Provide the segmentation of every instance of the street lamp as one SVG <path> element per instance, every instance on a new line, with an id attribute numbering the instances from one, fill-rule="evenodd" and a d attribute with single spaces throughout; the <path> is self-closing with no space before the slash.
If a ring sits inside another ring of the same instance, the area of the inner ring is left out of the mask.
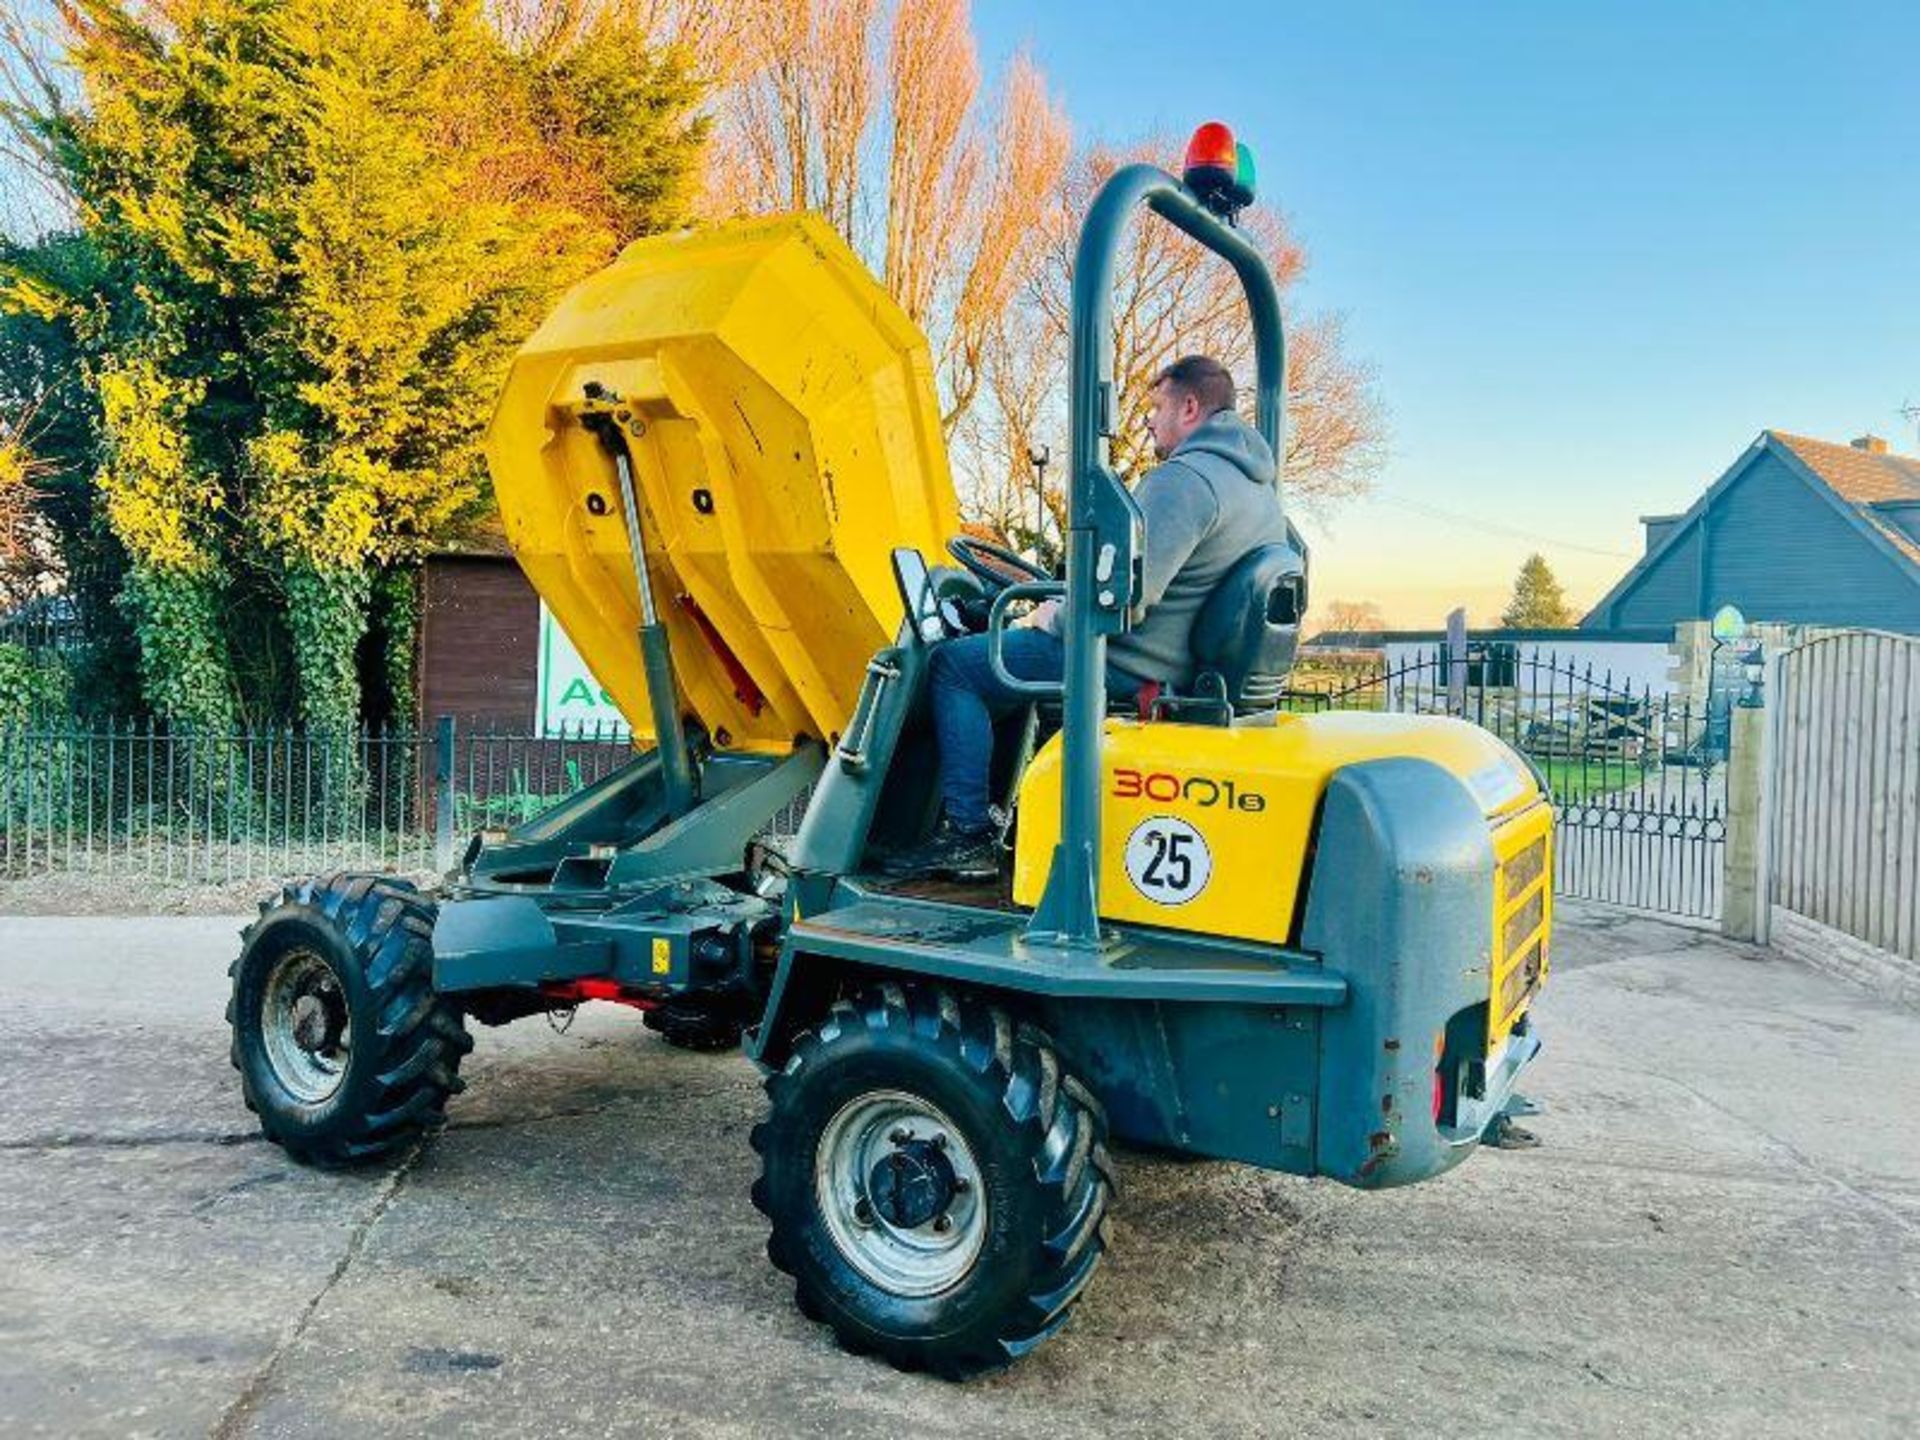
<path id="1" fill-rule="evenodd" d="M 1746 685 L 1746 689 L 1739 702 L 1742 708 L 1759 708 L 1764 705 L 1763 688 L 1765 661 L 1762 647 L 1756 646 L 1740 657 L 1742 675 Z"/>
<path id="2" fill-rule="evenodd" d="M 1037 556 L 1044 537 L 1046 512 L 1044 478 L 1046 469 L 1050 461 L 1050 447 L 1045 444 L 1029 445 L 1028 458 L 1036 473 L 1036 510 L 1034 534 L 1035 550 Z"/>

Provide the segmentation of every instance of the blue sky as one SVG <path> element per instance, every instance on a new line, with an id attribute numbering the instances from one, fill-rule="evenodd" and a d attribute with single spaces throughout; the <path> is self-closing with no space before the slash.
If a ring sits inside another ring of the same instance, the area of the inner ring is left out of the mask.
<path id="1" fill-rule="evenodd" d="M 1316 598 L 1374 599 L 1397 625 L 1433 624 L 1456 601 L 1490 620 L 1527 551 L 1542 549 L 1578 603 L 1594 601 L 1640 550 L 1639 514 L 1681 510 L 1765 427 L 1844 441 L 1871 429 L 1910 454 L 1920 447 L 1897 408 L 1920 399 L 1920 4 L 1513 4 L 1053 3 L 976 0 L 976 27 L 989 65 L 1024 45 L 1042 65 L 1081 135 L 1125 139 L 1225 118 L 1258 153 L 1263 196 L 1285 210 L 1313 256 L 1304 303 L 1346 313 L 1351 347 L 1377 366 L 1392 450 L 1374 495 L 1313 526 Z"/>

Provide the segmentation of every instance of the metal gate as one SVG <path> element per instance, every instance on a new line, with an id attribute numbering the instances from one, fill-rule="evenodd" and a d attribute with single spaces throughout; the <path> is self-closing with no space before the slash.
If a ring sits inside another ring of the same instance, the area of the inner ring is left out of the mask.
<path id="1" fill-rule="evenodd" d="M 1295 711 L 1344 710 L 1452 715 L 1491 730 L 1529 758 L 1545 779 L 1557 811 L 1556 892 L 1665 915 L 1715 921 L 1720 913 L 1726 828 L 1727 725 L 1709 723 L 1709 708 L 1546 655 L 1521 655 L 1513 644 L 1471 642 L 1463 655 L 1452 655 L 1444 645 L 1400 663 L 1289 691 L 1286 705 Z"/>
<path id="2" fill-rule="evenodd" d="M 1848 631 L 1817 638 L 1778 655 L 1769 687 L 1771 761 L 1762 868 L 1771 904 L 1907 960 L 1920 960 L 1920 639 L 1880 632 Z"/>

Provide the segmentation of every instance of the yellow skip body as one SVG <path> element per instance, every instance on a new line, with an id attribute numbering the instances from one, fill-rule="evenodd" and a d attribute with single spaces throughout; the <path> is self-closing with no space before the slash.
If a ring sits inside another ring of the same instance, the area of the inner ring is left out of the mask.
<path id="1" fill-rule="evenodd" d="M 578 419 L 590 382 L 618 396 L 636 472 L 649 571 L 683 703 L 720 748 L 785 752 L 798 735 L 826 739 L 845 728 L 869 660 L 897 629 L 901 605 L 888 557 L 896 545 L 935 555 L 959 526 L 925 338 L 824 220 L 803 214 L 637 241 L 610 266 L 575 287 L 517 355 L 487 436 L 486 451 L 508 538 L 529 578 L 644 744 L 653 736 L 636 634 L 640 613 L 612 462 Z"/>

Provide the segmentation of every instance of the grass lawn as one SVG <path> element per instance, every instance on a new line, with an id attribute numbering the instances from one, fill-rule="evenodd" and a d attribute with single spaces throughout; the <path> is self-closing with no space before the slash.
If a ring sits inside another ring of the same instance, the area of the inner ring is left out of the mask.
<path id="1" fill-rule="evenodd" d="M 1586 800 L 1638 787 L 1644 781 L 1658 772 L 1652 770 L 1643 773 L 1638 763 L 1615 760 L 1548 758 L 1534 757 L 1535 764 L 1542 770 L 1555 797 L 1561 800 Z"/>

